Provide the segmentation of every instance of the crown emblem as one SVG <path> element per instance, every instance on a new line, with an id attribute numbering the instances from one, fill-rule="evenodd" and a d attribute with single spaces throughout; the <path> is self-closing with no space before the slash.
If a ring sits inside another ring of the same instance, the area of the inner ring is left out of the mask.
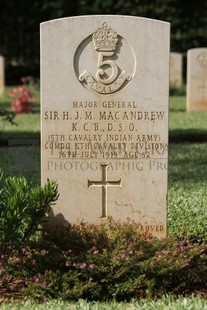
<path id="1" fill-rule="evenodd" d="M 113 29 L 108 27 L 107 22 L 103 23 L 102 27 L 98 28 L 94 34 L 92 35 L 95 50 L 102 51 L 113 51 L 116 49 L 116 45 L 118 41 L 117 34 Z"/>

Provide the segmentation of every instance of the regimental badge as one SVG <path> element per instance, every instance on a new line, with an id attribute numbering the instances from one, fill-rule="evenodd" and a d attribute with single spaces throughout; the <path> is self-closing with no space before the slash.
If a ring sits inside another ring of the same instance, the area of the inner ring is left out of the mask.
<path id="1" fill-rule="evenodd" d="M 125 43 L 125 50 L 122 51 L 124 44 L 124 39 L 115 32 L 112 28 L 108 27 L 108 25 L 105 21 L 102 26 L 103 27 L 98 28 L 88 40 L 88 44 L 85 42 L 77 53 L 80 57 L 83 53 L 87 58 L 86 54 L 92 53 L 91 49 L 93 48 L 93 57 L 88 57 L 91 64 L 95 58 L 92 70 L 88 69 L 84 71 L 81 67 L 79 72 L 77 72 L 77 76 L 82 85 L 91 91 L 96 93 L 103 94 L 110 94 L 122 89 L 132 80 L 133 75 L 135 68 L 135 64 L 134 55 L 132 50 L 129 45 Z M 126 61 L 118 61 L 122 52 L 126 52 L 127 59 L 130 53 L 131 54 L 132 64 L 129 71 L 122 69 L 122 66 L 126 65 Z M 84 49 L 88 52 L 82 53 Z M 85 61 L 84 65 L 87 65 L 87 62 Z"/>

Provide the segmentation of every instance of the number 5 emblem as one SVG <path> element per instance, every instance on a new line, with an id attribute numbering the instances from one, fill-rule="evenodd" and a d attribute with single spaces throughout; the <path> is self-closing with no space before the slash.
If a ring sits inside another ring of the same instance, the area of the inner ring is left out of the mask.
<path id="1" fill-rule="evenodd" d="M 98 58 L 96 66 L 100 69 L 94 72 L 95 74 L 95 78 L 86 70 L 79 74 L 78 78 L 81 83 L 88 89 L 94 92 L 101 94 L 108 94 L 113 93 L 122 88 L 131 80 L 132 76 L 121 70 L 117 65 L 113 59 L 109 58 L 115 54 L 117 42 L 119 41 L 117 33 L 113 29 L 108 27 L 107 23 L 103 23 L 102 27 L 99 28 L 93 33 L 92 38 L 94 48 L 98 53 Z"/>

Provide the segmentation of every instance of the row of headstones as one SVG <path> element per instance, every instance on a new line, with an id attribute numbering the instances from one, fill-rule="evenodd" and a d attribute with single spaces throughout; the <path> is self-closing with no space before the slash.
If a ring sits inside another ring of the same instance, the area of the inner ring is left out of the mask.
<path id="1" fill-rule="evenodd" d="M 188 50 L 187 57 L 187 103 L 186 105 L 187 111 L 207 110 L 207 48 L 196 48 Z M 183 57 L 181 53 L 171 52 L 170 55 L 170 86 L 176 89 L 180 89 L 183 84 Z M 0 56 L 0 95 L 2 95 L 4 90 L 5 82 L 4 64 L 4 60 L 3 56 Z"/>
<path id="2" fill-rule="evenodd" d="M 207 48 L 196 48 L 188 50 L 187 55 L 187 78 L 186 101 L 186 108 L 188 112 L 193 111 L 198 111 L 207 110 Z M 170 86 L 175 88 L 180 89 L 183 83 L 183 57 L 181 53 L 171 52 L 170 55 Z"/>

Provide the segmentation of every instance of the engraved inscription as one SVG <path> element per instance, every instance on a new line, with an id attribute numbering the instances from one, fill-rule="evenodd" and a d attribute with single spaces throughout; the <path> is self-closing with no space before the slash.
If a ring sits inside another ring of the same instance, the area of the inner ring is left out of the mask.
<path id="1" fill-rule="evenodd" d="M 166 112 L 161 110 L 155 111 L 140 111 L 138 102 L 132 101 L 104 101 L 100 102 L 96 101 L 72 101 L 72 110 L 64 111 L 44 111 L 43 116 L 45 121 L 49 122 L 53 121 L 57 122 L 64 121 L 67 131 L 66 133 L 61 132 L 55 135 L 51 132 L 44 143 L 45 149 L 49 151 L 52 159 L 127 159 L 150 158 L 152 159 L 157 157 L 165 159 L 168 147 L 167 140 L 161 134 L 149 132 L 143 131 L 143 123 L 154 123 L 154 128 L 167 119 Z"/>
<path id="2" fill-rule="evenodd" d="M 101 187 L 102 189 L 102 213 L 101 218 L 103 219 L 107 218 L 107 188 L 110 187 L 121 187 L 121 179 L 117 181 L 108 181 L 107 178 L 107 172 L 108 164 L 101 164 L 102 172 L 102 180 L 100 181 L 94 181 L 88 180 L 88 188 L 93 187 Z"/>

